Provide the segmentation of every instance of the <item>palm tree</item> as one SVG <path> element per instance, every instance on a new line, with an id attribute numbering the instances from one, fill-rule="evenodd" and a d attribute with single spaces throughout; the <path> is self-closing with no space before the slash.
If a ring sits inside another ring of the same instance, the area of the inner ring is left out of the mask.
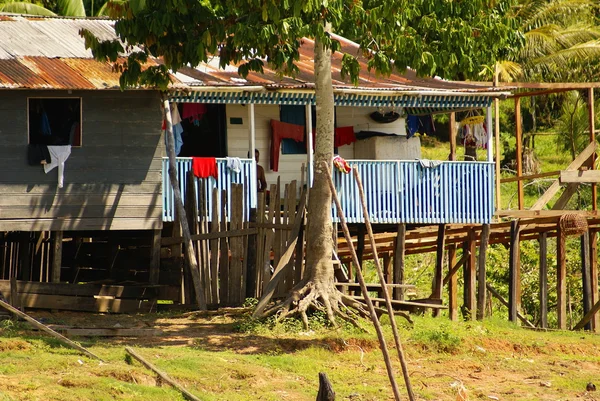
<path id="1" fill-rule="evenodd" d="M 51 16 L 55 15 L 81 17 L 86 17 L 86 12 L 83 0 L 57 0 L 47 2 L 46 6 L 42 6 L 35 1 L 30 1 L 0 0 L 0 12 L 46 16 Z"/>

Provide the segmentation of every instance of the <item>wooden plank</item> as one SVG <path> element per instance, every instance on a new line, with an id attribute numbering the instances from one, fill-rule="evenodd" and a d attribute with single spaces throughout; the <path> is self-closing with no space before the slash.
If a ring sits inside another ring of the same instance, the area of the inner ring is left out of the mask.
<path id="1" fill-rule="evenodd" d="M 600 310 L 600 301 L 598 301 L 584 316 L 573 328 L 573 330 L 579 330 L 581 329 L 590 322 L 593 317 L 597 314 L 598 310 Z"/>
<path id="2" fill-rule="evenodd" d="M 436 256 L 436 263 L 433 281 L 433 290 L 430 298 L 437 299 L 442 299 L 443 283 L 443 274 L 444 256 L 446 233 L 445 234 L 446 227 L 445 223 L 438 226 L 438 232 Z M 435 317 L 439 316 L 439 310 L 433 310 L 433 316 Z"/>
<path id="3" fill-rule="evenodd" d="M 219 278 L 219 298 L 221 306 L 225 306 L 230 304 L 229 279 L 229 241 L 227 237 L 223 237 L 220 242 Z M 221 196 L 220 208 L 221 210 L 220 229 L 221 233 L 227 232 L 227 194 L 226 190 L 221 190 Z"/>
<path id="4" fill-rule="evenodd" d="M 533 179 L 549 177 L 556 176 L 560 175 L 561 171 L 557 170 L 558 171 L 553 171 L 541 173 L 536 174 L 524 175 L 520 177 L 514 177 L 502 178 L 499 183 L 507 183 L 521 181 L 533 180 Z"/>
<path id="5" fill-rule="evenodd" d="M 438 310 L 447 309 L 447 306 L 435 303 L 416 302 L 410 301 L 392 300 L 390 301 L 393 305 L 397 306 L 425 308 L 436 309 Z M 362 295 L 356 295 L 350 297 L 359 301 L 363 302 L 364 300 Z M 371 297 L 370 299 L 375 302 L 385 302 L 385 299 L 381 298 L 375 298 Z"/>
<path id="6" fill-rule="evenodd" d="M 470 253 L 468 250 L 468 246 L 463 252 L 461 259 L 456 263 L 453 265 L 449 266 L 449 272 L 444 279 L 443 284 L 446 285 L 451 281 L 453 276 L 456 275 L 459 270 L 464 267 L 465 263 L 467 263 L 470 257 Z M 449 250 L 456 246 L 454 245 L 451 247 L 449 247 Z"/>
<path id="7" fill-rule="evenodd" d="M 476 316 L 476 278 L 477 280 L 476 271 L 476 238 L 474 230 L 470 230 L 467 243 L 469 256 L 468 257 L 467 262 L 464 267 L 465 276 L 465 307 L 469 314 L 469 319 L 475 320 Z"/>
<path id="8" fill-rule="evenodd" d="M 193 241 L 209 240 L 225 238 L 240 237 L 244 236 L 257 234 L 258 230 L 257 228 L 244 228 L 236 230 L 223 231 L 192 235 L 191 237 Z M 161 245 L 165 246 L 169 246 L 182 243 L 183 240 L 182 237 L 166 237 L 161 239 Z"/>
<path id="9" fill-rule="evenodd" d="M 272 230 L 267 230 L 266 233 L 265 243 L 262 266 L 263 270 L 263 296 L 268 284 L 271 279 L 271 252 L 273 241 L 274 234 Z M 270 187 L 270 196 L 268 214 L 267 222 L 273 222 L 274 218 L 275 210 L 274 211 L 275 200 L 279 195 L 279 187 L 273 183 Z"/>
<path id="10" fill-rule="evenodd" d="M 503 210 L 496 212 L 496 216 L 501 217 L 509 217 L 521 219 L 522 218 L 548 218 L 553 217 L 558 218 L 564 214 L 564 210 Z M 595 217 L 600 215 L 597 211 L 573 210 L 569 210 L 569 213 L 576 214 L 588 217 Z"/>
<path id="11" fill-rule="evenodd" d="M 518 318 L 517 313 L 519 313 L 520 307 L 520 300 L 521 296 L 520 287 L 520 260 L 519 237 L 520 233 L 519 220 L 514 220 L 511 224 L 510 257 L 509 255 L 509 297 L 508 301 L 509 315 L 509 321 L 516 322 Z"/>
<path id="12" fill-rule="evenodd" d="M 283 234 L 282 230 L 275 230 L 273 238 L 273 243 L 272 247 L 273 251 L 273 266 L 277 266 L 283 251 L 282 246 L 282 241 L 284 241 Z M 277 195 L 275 199 L 275 203 L 270 205 L 274 210 L 273 220 L 275 224 L 282 224 L 281 219 L 281 193 L 282 187 L 285 192 L 285 187 L 280 186 L 280 178 L 278 175 L 277 182 Z"/>
<path id="13" fill-rule="evenodd" d="M 589 137 L 589 141 L 592 145 L 596 143 L 595 129 L 595 125 L 594 88 L 589 86 L 588 91 L 588 105 Z M 592 198 L 591 196 L 592 204 L 592 210 L 597 210 L 597 202 L 598 196 L 597 191 L 597 187 L 596 183 L 592 183 Z M 596 155 L 593 155 L 592 158 L 591 168 L 594 169 L 596 165 Z"/>
<path id="14" fill-rule="evenodd" d="M 102 359 L 88 350 L 65 337 L 39 322 L 35 319 L 13 307 L 0 299 L 0 306 L 17 316 L 25 320 L 29 323 L 35 327 L 49 334 L 53 337 L 57 339 L 64 344 L 79 351 L 85 355 L 98 360 L 103 361 Z"/>
<path id="15" fill-rule="evenodd" d="M 290 184 L 285 184 L 284 189 L 284 194 L 280 212 L 281 220 L 280 219 L 281 224 L 288 224 L 288 205 L 290 188 Z M 282 277 L 278 284 L 275 294 L 275 296 L 284 296 L 287 292 L 287 287 L 286 282 L 289 271 L 286 267 L 285 273 L 282 273 Z M 279 251 L 275 253 L 275 259 L 278 263 L 278 257 L 284 253 L 285 249 L 287 249 L 287 236 L 281 231 L 276 230 L 276 237 L 278 236 L 280 238 L 279 247 Z M 293 261 L 291 257 L 288 262 Z"/>
<path id="16" fill-rule="evenodd" d="M 396 236 L 395 240 L 394 255 L 393 278 L 393 283 L 398 284 L 404 284 L 405 255 L 406 243 L 406 225 L 403 223 L 398 224 Z M 404 292 L 400 289 L 394 289 L 393 294 L 393 299 L 398 300 L 404 300 Z"/>
<path id="17" fill-rule="evenodd" d="M 566 282 L 566 277 L 567 273 L 566 266 L 566 237 L 562 231 L 559 223 L 558 227 L 557 250 L 557 318 L 558 328 L 565 331 L 567 327 L 567 305 Z"/>
<path id="18" fill-rule="evenodd" d="M 17 281 L 17 292 L 20 294 L 35 294 L 72 296 L 79 297 L 108 296 L 116 298 L 143 299 L 151 299 L 157 297 L 157 291 L 162 287 L 158 286 L 125 286 L 113 285 L 91 284 L 52 283 L 21 281 Z M 5 294 L 10 291 L 10 284 L 9 280 L 0 280 L 0 293 Z"/>
<path id="19" fill-rule="evenodd" d="M 147 313 L 155 309 L 156 305 L 155 301 L 151 301 L 130 299 L 115 299 L 111 297 L 89 298 L 58 295 L 47 295 L 43 294 L 35 295 L 21 293 L 19 296 L 21 306 L 25 308 L 48 309 L 105 313 Z"/>
<path id="20" fill-rule="evenodd" d="M 240 305 L 242 301 L 241 288 L 242 271 L 243 243 L 241 237 L 235 237 L 230 240 L 231 251 L 230 272 L 230 303 L 233 305 Z M 242 229 L 243 197 L 241 185 L 233 184 L 231 188 L 232 193 L 231 196 L 231 220 L 230 225 L 232 230 Z"/>
<path id="21" fill-rule="evenodd" d="M 569 201 L 577 191 L 579 187 L 579 183 L 570 183 L 564 188 L 563 192 L 552 208 L 552 210 L 561 210 L 565 209 Z"/>
<path id="22" fill-rule="evenodd" d="M 257 247 L 256 256 L 256 286 L 255 297 L 259 299 L 262 294 L 263 282 L 264 278 L 263 273 L 263 260 L 266 232 L 265 228 L 259 227 L 256 236 Z M 265 192 L 258 192 L 258 201 L 257 224 L 263 224 L 266 219 L 265 212 L 266 214 L 266 196 Z"/>
<path id="23" fill-rule="evenodd" d="M 449 248 L 448 253 L 448 266 L 450 271 L 447 283 L 448 284 L 449 304 L 448 306 L 449 310 L 449 316 L 450 320 L 454 321 L 458 320 L 458 278 L 456 272 L 452 273 L 453 266 L 455 266 L 456 262 L 456 245 L 454 245 Z"/>
<path id="24" fill-rule="evenodd" d="M 168 383 L 175 388 L 180 391 L 185 398 L 191 401 L 201 401 L 200 399 L 191 393 L 181 385 L 165 373 L 160 370 L 137 353 L 130 347 L 125 347 L 126 352 L 137 360 L 141 363 L 147 368 L 151 370 L 157 374 L 164 382 Z"/>
<path id="25" fill-rule="evenodd" d="M 457 161 L 456 154 L 456 146 L 457 142 L 456 141 L 457 137 L 456 120 L 456 113 L 452 111 L 449 115 L 449 130 L 450 136 L 449 134 L 450 144 L 450 150 L 449 161 Z"/>
<path id="26" fill-rule="evenodd" d="M 554 196 L 559 191 L 560 187 L 560 183 L 557 179 L 546 191 L 531 208 L 531 210 L 539 210 L 543 209 L 546 205 Z M 584 149 L 566 169 L 567 170 L 577 170 L 595 153 L 596 149 L 596 143 L 592 143 Z"/>
<path id="27" fill-rule="evenodd" d="M 510 309 L 509 302 L 504 299 L 489 283 L 488 284 L 487 282 L 486 287 L 491 294 L 495 297 L 505 306 Z M 525 318 L 521 313 L 517 311 L 516 314 L 517 318 L 527 326 L 531 328 L 535 328 L 535 325 L 534 325 Z"/>
<path id="28" fill-rule="evenodd" d="M 598 232 L 595 230 L 590 230 L 590 269 L 592 292 L 592 304 L 596 304 L 600 300 L 599 296 L 598 281 L 598 250 L 597 246 Z M 600 317 L 595 314 L 591 321 L 592 325 L 592 329 L 595 333 L 600 327 Z"/>
<path id="29" fill-rule="evenodd" d="M 200 240 L 197 244 L 200 254 L 200 266 L 201 276 L 204 284 L 205 296 L 207 300 L 211 298 L 212 293 L 211 289 L 210 266 L 209 244 L 207 240 Z M 208 234 L 208 195 L 206 186 L 204 181 L 201 181 L 198 190 L 199 209 L 198 218 L 199 219 L 198 226 L 198 230 L 199 234 Z M 211 299 L 211 303 L 215 302 Z"/>
<path id="30" fill-rule="evenodd" d="M 151 262 L 149 268 L 149 282 L 152 284 L 159 284 L 160 266 L 160 260 L 161 242 L 162 230 L 153 230 L 153 234 L 151 246 Z"/>
<path id="31" fill-rule="evenodd" d="M 477 320 L 482 320 L 485 316 L 486 294 L 486 264 L 487 250 L 490 234 L 490 225 L 484 223 L 480 237 L 480 246 L 478 258 L 478 265 L 477 278 L 478 282 L 477 301 Z"/>
<path id="32" fill-rule="evenodd" d="M 584 315 L 592 309 L 592 296 L 590 262 L 590 242 L 589 231 L 588 231 L 581 235 L 580 241 L 581 245 L 580 249 L 581 257 L 582 286 L 583 304 L 583 311 Z M 588 322 L 585 326 L 585 330 L 592 330 L 592 325 Z"/>
<path id="33" fill-rule="evenodd" d="M 577 170 L 575 171 L 560 171 L 559 181 L 561 184 L 568 183 L 600 183 L 600 171 L 596 170 L 592 170 L 586 171 Z"/>
<path id="34" fill-rule="evenodd" d="M 412 289 L 416 289 L 416 285 L 406 284 L 396 284 L 386 283 L 386 287 L 393 289 L 394 288 Z M 336 282 L 334 286 L 341 288 L 345 288 L 360 287 L 360 283 L 346 282 Z M 365 283 L 365 286 L 370 290 L 377 290 L 381 289 L 381 283 Z"/>
<path id="35" fill-rule="evenodd" d="M 55 231 L 52 236 L 53 242 L 53 249 L 52 270 L 52 274 L 51 281 L 56 283 L 60 281 L 61 277 L 62 257 L 62 249 L 63 235 L 63 231 Z"/>
<path id="36" fill-rule="evenodd" d="M 26 218 L 12 219 L 4 219 L 0 220 L 0 231 L 58 231 L 67 230 L 72 231 L 95 230 L 141 230 L 162 229 L 162 217 L 147 217 L 141 216 L 133 218 L 108 218 L 104 217 L 90 218 L 71 217 L 49 218 L 28 218 L 33 214 L 29 211 Z"/>
<path id="37" fill-rule="evenodd" d="M 540 310 L 540 328 L 547 328 L 548 302 L 548 274 L 547 251 L 547 232 L 539 233 L 539 284 L 540 288 L 539 292 Z"/>
<path id="38" fill-rule="evenodd" d="M 298 237 L 297 243 L 296 243 L 294 275 L 294 284 L 299 283 L 304 275 L 304 271 L 305 263 L 304 265 L 305 257 L 305 240 L 304 236 L 306 224 L 306 216 L 304 216 L 303 219 Z"/>
<path id="39" fill-rule="evenodd" d="M 296 180 L 292 180 L 289 185 L 287 204 L 285 215 L 285 219 L 287 224 L 291 223 L 295 220 L 296 210 L 296 202 L 297 184 Z M 286 268 L 285 283 L 284 289 L 286 293 L 290 291 L 295 283 L 294 282 L 295 273 L 294 272 L 295 261 L 293 256 L 288 263 L 288 268 Z M 298 238 L 300 235 L 301 228 L 299 229 Z M 286 240 L 286 246 L 289 245 Z M 302 257 L 301 254 L 296 257 Z M 298 244 L 298 241 L 295 242 Z"/>
<path id="40" fill-rule="evenodd" d="M 219 303 L 218 290 L 219 255 L 220 244 L 218 238 L 210 240 L 210 277 L 211 301 L 214 305 Z M 212 195 L 213 202 L 212 209 L 211 234 L 220 233 L 219 212 L 219 192 L 218 188 L 213 188 Z"/>

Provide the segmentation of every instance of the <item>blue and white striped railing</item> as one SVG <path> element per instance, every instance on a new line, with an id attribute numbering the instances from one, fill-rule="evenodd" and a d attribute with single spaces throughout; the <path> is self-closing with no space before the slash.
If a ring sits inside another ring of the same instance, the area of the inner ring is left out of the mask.
<path id="1" fill-rule="evenodd" d="M 404 223 L 427 224 L 458 223 L 490 223 L 494 214 L 494 164 L 486 162 L 444 162 L 435 167 L 423 167 L 419 161 L 389 161 L 347 160 L 351 166 L 357 166 L 363 183 L 370 218 L 373 223 Z M 358 223 L 364 222 L 361 204 L 353 174 L 346 174 L 336 171 L 333 176 L 347 222 Z M 334 221 L 338 220 L 336 211 L 333 210 Z"/>
<path id="2" fill-rule="evenodd" d="M 241 172 L 237 173 L 227 168 L 227 159 L 223 158 L 217 158 L 218 179 L 211 178 L 199 179 L 194 177 L 196 188 L 196 194 L 198 194 L 199 185 L 204 185 L 207 201 L 208 221 L 212 220 L 210 216 L 214 200 L 212 194 L 214 188 L 218 188 L 219 192 L 224 189 L 227 190 L 227 212 L 228 222 L 231 215 L 231 193 L 230 189 L 232 184 L 244 184 L 244 211 L 243 215 L 246 221 L 249 217 L 250 208 L 255 208 L 257 200 L 256 191 L 256 168 L 253 159 L 241 159 L 242 168 Z M 163 222 L 174 222 L 175 214 L 174 194 L 169 181 L 168 170 L 168 158 L 163 158 L 162 190 L 163 202 Z M 185 189 L 187 185 L 188 177 L 187 173 L 192 169 L 192 158 L 177 157 L 177 170 L 179 183 L 183 199 L 185 203 Z"/>

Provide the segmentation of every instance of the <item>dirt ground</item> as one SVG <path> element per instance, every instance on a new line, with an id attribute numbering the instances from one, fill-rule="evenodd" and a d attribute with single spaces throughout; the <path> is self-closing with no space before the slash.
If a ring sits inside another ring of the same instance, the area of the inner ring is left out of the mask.
<path id="1" fill-rule="evenodd" d="M 521 343 L 518 339 L 507 336 L 495 338 L 480 337 L 472 343 L 468 341 L 458 354 L 434 352 L 409 341 L 405 345 L 413 387 L 420 395 L 418 399 L 440 399 L 456 401 L 483 400 L 600 400 L 596 392 L 586 390 L 586 384 L 590 382 L 600 386 L 600 337 L 587 337 L 566 342 L 542 339 L 538 342 Z M 333 336 L 322 338 L 308 336 L 268 337 L 234 332 L 234 318 L 241 313 L 239 309 L 225 309 L 218 312 L 200 314 L 196 313 L 131 315 L 76 313 L 64 312 L 54 313 L 42 311 L 30 312 L 37 320 L 54 327 L 94 328 L 152 328 L 160 330 L 162 335 L 130 338 L 120 337 L 105 337 L 95 339 L 95 343 L 117 346 L 134 345 L 142 347 L 179 347 L 190 346 L 202 338 L 202 349 L 217 352 L 226 350 L 245 355 L 267 354 L 274 349 L 290 354 L 311 347 L 322 347 L 336 354 L 361 351 L 371 356 L 373 360 L 381 357 L 376 338 L 337 339 Z M 382 362 L 367 368 L 385 377 L 385 370 Z M 368 371 L 361 359 L 356 361 L 357 373 Z M 382 395 L 372 400 L 392 400 L 391 396 Z M 285 397 L 292 401 L 306 399 Z M 353 400 L 351 395 L 340 399 Z M 398 379 L 400 383 L 403 377 L 399 374 Z"/>

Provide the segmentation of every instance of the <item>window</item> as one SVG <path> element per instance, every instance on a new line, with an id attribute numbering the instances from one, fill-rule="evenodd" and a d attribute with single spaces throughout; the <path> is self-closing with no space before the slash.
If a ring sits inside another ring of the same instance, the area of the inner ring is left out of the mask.
<path id="1" fill-rule="evenodd" d="M 299 125 L 306 126 L 305 106 L 301 105 L 280 105 L 280 121 L 283 122 Z M 306 141 L 306 134 L 303 142 L 297 142 L 292 139 L 282 139 L 282 154 L 307 154 Z"/>
<path id="2" fill-rule="evenodd" d="M 81 98 L 28 98 L 28 124 L 29 144 L 64 145 L 81 146 L 82 141 L 81 134 Z"/>

